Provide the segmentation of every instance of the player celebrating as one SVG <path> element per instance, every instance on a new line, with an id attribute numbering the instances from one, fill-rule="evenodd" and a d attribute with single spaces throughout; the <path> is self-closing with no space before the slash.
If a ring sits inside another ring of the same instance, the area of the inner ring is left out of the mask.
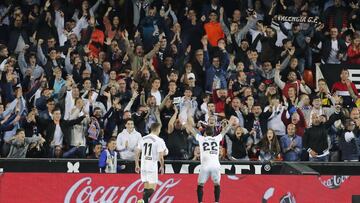
<path id="1" fill-rule="evenodd" d="M 190 131 L 192 135 L 194 135 L 196 139 L 199 143 L 200 149 L 200 164 L 201 162 L 200 172 L 198 178 L 198 185 L 197 190 L 198 202 L 201 203 L 203 196 L 203 187 L 207 180 L 210 175 L 214 184 L 214 188 L 215 202 L 219 202 L 220 194 L 220 177 L 221 179 L 220 170 L 221 166 L 219 160 L 220 143 L 224 136 L 232 125 L 236 124 L 237 118 L 232 116 L 227 124 L 223 128 L 222 132 L 218 135 L 214 136 L 213 128 L 209 127 L 206 127 L 205 131 L 203 136 L 197 133 L 191 126 L 187 125 L 186 127 L 189 133 Z"/>
<path id="2" fill-rule="evenodd" d="M 141 179 L 144 184 L 143 200 L 139 200 L 138 202 L 143 202 L 148 203 L 149 199 L 156 189 L 156 185 L 158 181 L 158 160 L 160 163 L 160 168 L 159 170 L 162 175 L 164 172 L 164 156 L 168 154 L 168 149 L 167 149 L 164 141 L 159 136 L 161 129 L 161 123 L 153 123 L 150 128 L 151 132 L 149 135 L 143 137 L 140 141 L 138 145 L 136 150 L 135 161 L 135 170 L 137 174 L 141 171 Z M 141 170 L 139 165 L 139 158 L 141 152 Z"/>

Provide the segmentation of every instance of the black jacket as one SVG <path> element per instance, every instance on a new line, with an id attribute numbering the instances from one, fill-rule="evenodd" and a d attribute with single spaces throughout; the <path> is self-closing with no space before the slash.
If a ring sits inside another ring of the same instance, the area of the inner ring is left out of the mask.
<path id="1" fill-rule="evenodd" d="M 344 130 L 339 133 L 339 146 L 342 153 L 341 154 L 341 159 L 342 161 L 347 160 L 359 160 L 359 148 L 357 140 L 359 139 L 359 129 L 355 129 L 353 132 L 355 136 L 355 138 L 348 142 L 345 139 L 345 133 L 350 132 Z"/>
<path id="2" fill-rule="evenodd" d="M 331 40 L 330 38 L 325 36 L 322 32 L 316 32 L 315 34 L 315 38 L 322 42 L 322 46 L 321 51 L 322 49 L 321 55 L 321 59 L 326 63 L 329 58 L 331 51 L 332 47 L 331 46 Z M 347 47 L 344 40 L 340 38 L 338 40 L 338 49 L 339 49 L 338 53 L 345 54 L 347 51 Z"/>
<path id="3" fill-rule="evenodd" d="M 268 119 L 271 115 L 272 113 L 269 111 L 268 111 L 260 114 L 259 119 L 262 135 L 265 135 L 268 127 L 267 128 Z M 246 114 L 248 115 L 243 114 L 244 120 L 244 127 L 250 132 L 254 126 L 255 116 L 253 113 Z"/>
<path id="4" fill-rule="evenodd" d="M 328 121 L 317 126 L 313 126 L 305 130 L 304 136 L 303 136 L 302 140 L 303 144 L 303 148 L 306 150 L 311 149 L 320 155 L 329 147 L 328 142 L 327 135 L 328 137 L 328 131 L 330 127 L 335 121 L 343 118 L 343 114 L 342 113 L 338 114 L 334 113 L 330 117 Z"/>
<path id="5" fill-rule="evenodd" d="M 51 145 L 51 141 L 52 142 L 54 138 L 55 128 L 56 130 L 56 125 L 52 119 L 41 119 L 40 117 L 36 117 L 37 123 L 41 126 L 46 126 L 45 130 L 45 134 L 44 137 L 46 141 L 44 145 L 45 145 L 48 150 Z M 79 124 L 80 124 L 85 117 L 86 116 L 82 116 L 78 118 L 73 120 L 65 120 L 61 119 L 60 122 L 60 127 L 63 134 L 63 145 L 66 146 L 70 143 L 69 142 L 71 134 L 71 130 L 74 125 Z"/>
<path id="6" fill-rule="evenodd" d="M 21 36 L 26 44 L 30 44 L 29 39 L 29 38 L 26 31 L 24 27 L 19 28 L 12 26 L 10 29 L 9 35 L 8 48 L 10 53 L 13 53 L 15 50 L 18 43 L 19 37 Z"/>
<path id="7" fill-rule="evenodd" d="M 228 136 L 232 142 L 232 143 L 231 152 L 232 150 L 231 156 L 237 159 L 245 158 L 247 156 L 247 152 L 246 147 L 247 141 L 249 137 L 249 134 L 244 134 L 246 135 L 242 135 L 239 139 L 234 135 L 228 135 Z"/>

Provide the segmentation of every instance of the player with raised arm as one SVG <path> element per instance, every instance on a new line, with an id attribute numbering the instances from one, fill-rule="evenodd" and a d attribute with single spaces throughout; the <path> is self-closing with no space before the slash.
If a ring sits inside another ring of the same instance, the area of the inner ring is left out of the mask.
<path id="1" fill-rule="evenodd" d="M 205 131 L 203 136 L 195 131 L 192 126 L 188 125 L 186 127 L 187 131 L 194 135 L 196 139 L 199 143 L 200 149 L 200 164 L 201 162 L 200 172 L 198 178 L 198 185 L 197 190 L 198 202 L 201 203 L 203 198 L 203 187 L 206 182 L 210 176 L 214 184 L 214 188 L 215 202 L 219 202 L 220 196 L 220 182 L 221 176 L 220 172 L 221 166 L 219 161 L 220 143 L 224 136 L 231 127 L 233 125 L 236 123 L 237 118 L 232 116 L 229 121 L 223 129 L 219 135 L 214 136 L 213 128 L 209 127 L 206 127 Z"/>
<path id="2" fill-rule="evenodd" d="M 150 128 L 151 132 L 149 135 L 143 137 L 140 141 L 136 149 L 135 160 L 135 173 L 141 173 L 141 179 L 144 185 L 143 200 L 139 200 L 138 203 L 145 202 L 143 203 L 148 203 L 149 199 L 154 192 L 158 181 L 158 161 L 160 162 L 160 166 L 159 171 L 162 175 L 164 172 L 164 156 L 168 155 L 168 150 L 163 139 L 159 137 L 161 129 L 161 123 L 153 123 Z M 140 152 L 141 154 L 141 170 L 140 167 L 139 162 Z"/>

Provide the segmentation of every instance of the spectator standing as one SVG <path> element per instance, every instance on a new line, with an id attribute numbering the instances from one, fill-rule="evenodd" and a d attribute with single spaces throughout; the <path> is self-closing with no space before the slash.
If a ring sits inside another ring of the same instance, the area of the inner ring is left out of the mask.
<path id="1" fill-rule="evenodd" d="M 220 22 L 218 22 L 218 14 L 216 11 L 212 10 L 209 14 L 209 22 L 204 24 L 204 29 L 209 41 L 209 43 L 212 47 L 216 47 L 218 44 L 218 42 L 219 40 L 224 38 L 225 36 L 225 35 L 222 29 Z"/>
<path id="2" fill-rule="evenodd" d="M 119 152 L 121 159 L 132 160 L 136 159 L 135 158 L 135 149 L 137 146 L 141 138 L 142 137 L 140 133 L 135 130 L 134 126 L 134 122 L 132 119 L 128 119 L 124 121 L 126 127 L 122 132 L 118 134 L 117 139 L 117 151 Z"/>
<path id="3" fill-rule="evenodd" d="M 350 119 L 346 119 L 344 123 L 344 125 L 345 129 L 339 132 L 339 146 L 342 153 L 341 154 L 341 160 L 344 161 L 349 161 L 354 162 L 359 161 L 359 146 L 356 139 L 358 139 L 359 135 L 359 133 L 357 127 L 355 127 L 355 122 Z"/>
<path id="4" fill-rule="evenodd" d="M 280 154 L 281 150 L 280 149 L 280 145 L 276 133 L 275 135 L 275 131 L 271 129 L 268 129 L 265 136 L 262 139 L 258 145 L 260 149 L 260 153 L 259 158 L 261 160 L 268 161 L 273 160 L 280 159 Z"/>
<path id="5" fill-rule="evenodd" d="M 337 104 L 336 111 L 334 114 L 330 116 L 329 120 L 323 122 L 323 119 L 318 114 L 314 113 L 312 116 L 312 126 L 306 130 L 304 135 L 302 139 L 303 144 L 303 148 L 309 153 L 309 161 L 320 161 L 327 162 L 328 160 L 329 151 L 328 134 L 328 130 L 331 125 L 337 120 L 342 118 L 341 106 Z"/>
<path id="6" fill-rule="evenodd" d="M 21 129 L 21 128 L 16 131 L 16 135 L 10 140 L 10 146 L 11 144 L 10 151 L 7 157 L 10 158 L 25 158 L 27 151 L 30 145 L 39 142 L 39 144 L 41 144 L 45 142 L 45 139 L 40 136 L 30 137 L 25 137 L 25 133 L 24 129 Z"/>
<path id="7" fill-rule="evenodd" d="M 117 173 L 118 165 L 117 167 L 118 154 L 116 151 L 116 140 L 115 138 L 111 138 L 107 143 L 107 148 L 101 152 L 98 165 L 100 170 L 100 173 Z"/>
<path id="8" fill-rule="evenodd" d="M 228 133 L 226 137 L 227 149 L 227 154 L 230 160 L 236 161 L 241 160 L 249 160 L 248 153 L 251 147 L 252 141 L 249 134 L 244 132 L 247 129 L 244 129 L 240 126 L 235 129 L 235 131 L 234 135 Z"/>
<path id="9" fill-rule="evenodd" d="M 280 143 L 283 154 L 283 160 L 286 161 L 300 161 L 301 157 L 302 149 L 302 140 L 300 136 L 296 135 L 296 127 L 294 124 L 290 123 L 287 127 L 287 134 L 280 139 Z"/>
<path id="10" fill-rule="evenodd" d="M 355 33 L 353 37 L 351 45 L 348 47 L 347 54 L 349 64 L 355 64 L 359 65 L 360 63 L 360 34 L 356 33 Z"/>

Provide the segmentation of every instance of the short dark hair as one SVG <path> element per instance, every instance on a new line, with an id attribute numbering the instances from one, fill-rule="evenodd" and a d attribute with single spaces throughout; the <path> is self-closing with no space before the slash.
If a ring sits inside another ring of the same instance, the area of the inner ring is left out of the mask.
<path id="1" fill-rule="evenodd" d="M 152 83 L 154 83 L 154 81 L 159 80 L 161 83 L 161 79 L 158 77 L 156 77 L 152 79 L 151 82 Z"/>
<path id="2" fill-rule="evenodd" d="M 0 44 L 0 51 L 5 50 L 3 49 L 7 49 L 7 46 L 3 44 Z"/>
<path id="3" fill-rule="evenodd" d="M 325 82 L 326 84 L 326 80 L 323 78 L 322 78 L 317 81 L 319 82 Z"/>
<path id="4" fill-rule="evenodd" d="M 94 113 L 96 110 L 100 110 L 101 112 L 101 108 L 99 107 L 95 107 L 93 110 Z"/>
<path id="5" fill-rule="evenodd" d="M 56 101 L 52 98 L 48 98 L 46 102 L 47 103 L 55 102 Z"/>
<path id="6" fill-rule="evenodd" d="M 26 131 L 22 128 L 20 128 L 16 130 L 16 135 L 20 133 L 20 132 L 24 132 Z"/>
<path id="7" fill-rule="evenodd" d="M 270 100 L 277 99 L 277 100 L 281 100 L 281 97 L 277 94 L 273 95 L 270 97 Z"/>
<path id="8" fill-rule="evenodd" d="M 218 14 L 216 10 L 212 10 L 209 12 L 209 16 L 210 15 L 213 13 L 217 15 L 218 17 Z"/>
<path id="9" fill-rule="evenodd" d="M 174 69 L 173 69 L 169 72 L 168 76 L 171 76 L 169 75 L 174 74 L 179 75 L 179 71 L 178 71 Z"/>
<path id="10" fill-rule="evenodd" d="M 153 132 L 160 128 L 161 126 L 161 124 L 156 122 L 157 123 L 153 123 L 150 128 L 151 132 Z"/>
<path id="11" fill-rule="evenodd" d="M 184 88 L 184 92 L 188 90 L 192 92 L 193 92 L 193 88 L 189 86 L 185 86 Z"/>
<path id="12" fill-rule="evenodd" d="M 287 44 L 285 43 L 290 42 L 292 41 L 288 38 L 286 38 L 282 40 L 282 44 Z"/>
<path id="13" fill-rule="evenodd" d="M 340 72 L 341 74 L 344 70 L 345 71 L 349 73 L 349 70 L 346 68 L 342 68 Z"/>
<path id="14" fill-rule="evenodd" d="M 107 144 L 111 143 L 113 141 L 117 142 L 117 139 L 115 137 L 111 137 L 108 141 Z"/>
<path id="15" fill-rule="evenodd" d="M 209 126 L 208 125 L 205 129 L 205 131 L 204 131 L 207 136 L 213 136 L 214 132 L 213 128 Z"/>
<path id="16" fill-rule="evenodd" d="M 61 111 L 60 107 L 55 107 L 52 112 L 53 113 L 56 111 L 60 111 L 61 113 Z"/>
<path id="17" fill-rule="evenodd" d="M 85 81 L 89 80 L 91 83 L 91 78 L 87 77 L 83 79 L 83 83 L 84 85 Z"/>
<path id="18" fill-rule="evenodd" d="M 127 119 L 123 122 L 126 124 L 130 121 L 134 122 L 134 120 L 130 118 Z"/>
<path id="19" fill-rule="evenodd" d="M 92 147 L 93 148 L 94 148 L 99 145 L 101 146 L 103 145 L 99 142 L 98 141 L 94 142 L 94 143 Z"/>

